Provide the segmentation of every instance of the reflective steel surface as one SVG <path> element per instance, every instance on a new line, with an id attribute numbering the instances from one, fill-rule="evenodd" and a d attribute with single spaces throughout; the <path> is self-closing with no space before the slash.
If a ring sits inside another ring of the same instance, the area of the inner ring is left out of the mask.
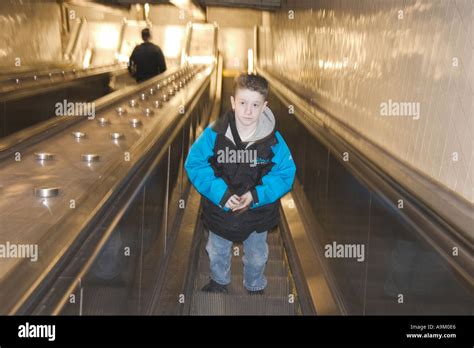
<path id="1" fill-rule="evenodd" d="M 87 137 L 77 141 L 72 135 L 70 129 L 50 137 L 46 140 L 21 152 L 21 161 L 10 158 L 1 162 L 0 179 L 3 188 L 0 203 L 0 219 L 2 223 L 0 238 L 16 244 L 26 243 L 31 244 L 38 243 L 42 266 L 52 256 L 50 247 L 55 248 L 65 241 L 59 241 L 54 245 L 41 244 L 41 240 L 48 236 L 48 230 L 59 222 L 81 215 L 92 206 L 83 205 L 90 196 L 90 190 L 98 180 L 107 176 L 107 185 L 112 184 L 115 178 L 113 168 L 128 165 L 124 157 L 127 152 L 133 153 L 148 134 L 162 131 L 173 118 L 182 100 L 174 99 L 164 106 L 159 118 L 145 117 L 139 108 L 127 108 L 128 113 L 143 126 L 138 128 L 130 127 L 128 119 L 116 116 L 117 105 L 126 105 L 126 98 L 100 112 L 96 120 L 85 120 L 74 126 L 74 132 L 88 133 Z M 209 73 L 208 69 L 196 76 L 194 83 L 189 84 L 188 88 L 182 90 L 178 93 L 185 99 L 195 92 Z M 0 282 L 16 264 L 23 260 L 12 258 L 2 259 L 0 261 Z M 47 153 L 55 153 L 54 160 L 37 161 L 34 154 L 40 152 L 44 156 L 48 157 Z M 54 195 L 56 187 L 63 188 L 60 194 L 52 199 L 43 200 Z M 99 119 L 112 120 L 106 127 L 100 127 Z M 121 139 L 117 142 L 110 142 L 110 132 L 114 139 Z M 37 197 L 32 195 L 33 188 L 37 188 Z M 23 230 L 21 234 L 17 233 L 19 229 Z M 39 267 L 39 264 L 31 266 Z"/>
<path id="2" fill-rule="evenodd" d="M 358 315 L 472 315 L 472 276 L 462 279 L 439 251 L 440 245 L 434 246 L 421 237 L 420 228 L 412 220 L 409 224 L 404 216 L 410 208 L 407 203 L 404 209 L 399 209 L 380 194 L 380 187 L 374 188 L 368 186 L 363 178 L 341 159 L 339 154 L 321 141 L 322 135 L 315 136 L 300 122 L 300 118 L 288 113 L 288 105 L 271 92 L 268 103 L 274 113 L 279 129 L 290 149 L 297 169 L 297 181 L 290 196 L 296 201 L 290 203 L 288 197 L 282 198 L 283 210 L 290 211 L 288 223 L 295 239 L 293 243 L 298 250 L 297 256 L 309 277 L 304 281 L 315 284 L 313 290 L 319 301 L 328 296 L 324 281 L 329 282 L 332 295 L 337 299 L 338 308 L 343 314 Z M 305 215 L 304 226 L 309 236 L 302 232 L 301 221 L 293 218 L 292 205 Z M 321 313 L 334 313 L 328 306 L 331 302 L 315 302 Z M 311 244 L 320 256 L 316 262 L 303 249 Z M 460 247 L 458 253 L 467 259 L 469 252 L 468 248 Z M 328 276 L 323 276 L 319 267 L 321 261 Z M 473 266 L 466 263 L 464 272 L 469 273 Z M 351 252 L 335 252 L 341 248 L 351 248 Z M 441 233 L 447 237 L 451 231 L 446 227 Z M 319 132 L 328 132 L 323 128 Z"/>
<path id="3" fill-rule="evenodd" d="M 5 0 L 0 2 L 0 51 L 0 66 L 4 69 L 11 69 L 16 68 L 21 71 L 25 67 L 40 64 L 50 64 L 62 60 L 61 33 L 61 17 L 60 8 L 55 2 L 45 2 L 41 3 L 34 1 Z"/>
<path id="4" fill-rule="evenodd" d="M 308 2 L 290 2 L 284 10 L 270 13 L 260 32 L 259 52 L 262 66 L 285 81 L 290 87 L 304 95 L 314 106 L 324 110 L 431 178 L 444 185 L 469 201 L 474 202 L 474 176 L 472 134 L 474 130 L 472 106 L 473 92 L 472 41 L 472 1 L 464 0 L 430 1 L 426 0 L 392 1 L 315 1 Z M 293 10 L 293 17 L 288 13 Z"/>

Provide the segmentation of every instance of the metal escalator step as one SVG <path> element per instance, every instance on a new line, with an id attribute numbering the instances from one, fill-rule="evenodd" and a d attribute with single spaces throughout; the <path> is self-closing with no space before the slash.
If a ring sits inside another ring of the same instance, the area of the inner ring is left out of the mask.
<path id="1" fill-rule="evenodd" d="M 225 306 L 227 313 L 237 315 L 295 315 L 295 303 L 289 303 L 288 298 L 267 298 L 263 296 L 253 295 L 255 296 L 230 296 L 225 299 Z"/>
<path id="2" fill-rule="evenodd" d="M 127 304 L 127 289 L 122 287 L 118 288 L 110 287 L 99 287 L 85 286 L 83 290 L 83 315 L 104 315 L 127 314 L 127 309 L 123 306 Z"/>
<path id="3" fill-rule="evenodd" d="M 282 297 L 287 298 L 290 293 L 289 281 L 288 276 L 278 277 L 266 276 L 268 284 L 265 290 L 265 297 Z M 243 286 L 243 275 L 233 275 L 232 278 L 232 284 L 230 285 L 230 289 L 233 293 L 245 295 L 248 295 L 246 290 Z"/>
<path id="4" fill-rule="evenodd" d="M 268 283 L 265 292 L 264 297 L 269 298 L 287 298 L 291 294 L 290 290 L 289 281 L 288 277 L 278 277 L 266 276 Z M 248 295 L 246 290 L 243 285 L 243 279 L 242 275 L 231 275 L 231 282 L 228 286 L 228 295 L 254 296 L 256 295 Z M 209 282 L 209 276 L 204 274 L 199 274 L 195 282 L 194 291 L 195 296 L 200 291 L 203 286 Z"/>
<path id="5" fill-rule="evenodd" d="M 200 292 L 194 295 L 191 311 L 191 315 L 295 315 L 296 303 L 289 303 L 288 298 L 268 298 L 258 295 L 234 296 L 227 294 L 214 294 Z"/>
<path id="6" fill-rule="evenodd" d="M 280 234 L 281 233 L 277 230 L 278 231 L 272 231 L 267 234 L 267 243 L 270 244 L 277 244 L 282 245 L 282 240 Z"/>
<path id="7" fill-rule="evenodd" d="M 269 255 L 268 259 L 271 260 L 283 260 L 283 249 L 281 245 L 275 246 L 269 245 Z"/>
<path id="8" fill-rule="evenodd" d="M 205 293 L 199 291 L 193 295 L 190 314 L 193 315 L 226 315 L 225 298 L 227 295 L 223 294 Z"/>
<path id="9" fill-rule="evenodd" d="M 280 260 L 268 260 L 265 270 L 265 276 L 288 276 L 288 270 L 285 264 Z M 232 274 L 242 274 L 243 270 L 243 265 L 241 257 L 232 257 L 232 263 L 231 270 Z M 209 262 L 208 258 L 205 258 L 199 263 L 198 272 L 202 274 L 209 274 Z"/>

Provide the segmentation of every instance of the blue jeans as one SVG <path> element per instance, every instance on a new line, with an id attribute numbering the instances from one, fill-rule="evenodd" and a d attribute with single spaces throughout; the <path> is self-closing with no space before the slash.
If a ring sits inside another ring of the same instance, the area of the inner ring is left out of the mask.
<path id="1" fill-rule="evenodd" d="M 267 231 L 259 233 L 253 232 L 249 236 L 243 243 L 244 255 L 242 259 L 244 265 L 243 284 L 246 289 L 252 291 L 263 290 L 267 285 L 267 280 L 264 275 L 265 266 L 268 259 Z M 228 285 L 231 281 L 231 275 L 232 241 L 225 239 L 210 231 L 206 247 L 210 260 L 210 264 L 211 278 L 216 282 L 222 285 Z"/>

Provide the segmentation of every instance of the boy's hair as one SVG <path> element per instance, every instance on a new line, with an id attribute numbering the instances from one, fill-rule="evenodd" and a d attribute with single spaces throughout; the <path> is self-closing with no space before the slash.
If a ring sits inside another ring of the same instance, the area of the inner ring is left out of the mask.
<path id="1" fill-rule="evenodd" d="M 258 92 L 263 95 L 265 101 L 267 99 L 269 90 L 268 83 L 266 79 L 258 75 L 245 73 L 241 73 L 234 79 L 233 92 L 235 96 L 238 89 L 247 89 Z"/>

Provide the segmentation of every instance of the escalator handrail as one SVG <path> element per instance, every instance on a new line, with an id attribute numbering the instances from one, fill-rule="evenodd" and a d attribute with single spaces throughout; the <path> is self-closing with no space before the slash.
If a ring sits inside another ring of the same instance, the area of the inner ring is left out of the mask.
<path id="1" fill-rule="evenodd" d="M 119 70 L 126 70 L 126 67 L 122 64 L 114 63 L 112 64 L 98 66 L 94 66 L 84 69 L 73 66 L 69 66 L 63 69 L 55 69 L 35 71 L 30 71 L 23 73 L 11 73 L 6 75 L 0 76 L 0 96 L 2 101 L 9 99 L 14 98 L 16 93 L 26 90 L 35 89 L 40 87 L 59 84 L 80 78 L 84 78 L 106 73 L 110 73 Z M 63 78 L 58 81 L 57 77 Z M 18 78 L 18 83 L 16 82 Z"/>
<path id="2" fill-rule="evenodd" d="M 85 120 L 81 117 L 53 117 L 45 121 L 19 131 L 8 136 L 0 139 L 0 160 L 10 156 L 16 152 L 50 137 L 66 128 Z M 152 79 L 135 86 L 129 86 L 113 92 L 102 97 L 94 101 L 96 112 L 105 109 L 135 90 L 139 90 L 157 83 L 159 83 L 175 73 L 179 68 L 172 68 Z"/>

